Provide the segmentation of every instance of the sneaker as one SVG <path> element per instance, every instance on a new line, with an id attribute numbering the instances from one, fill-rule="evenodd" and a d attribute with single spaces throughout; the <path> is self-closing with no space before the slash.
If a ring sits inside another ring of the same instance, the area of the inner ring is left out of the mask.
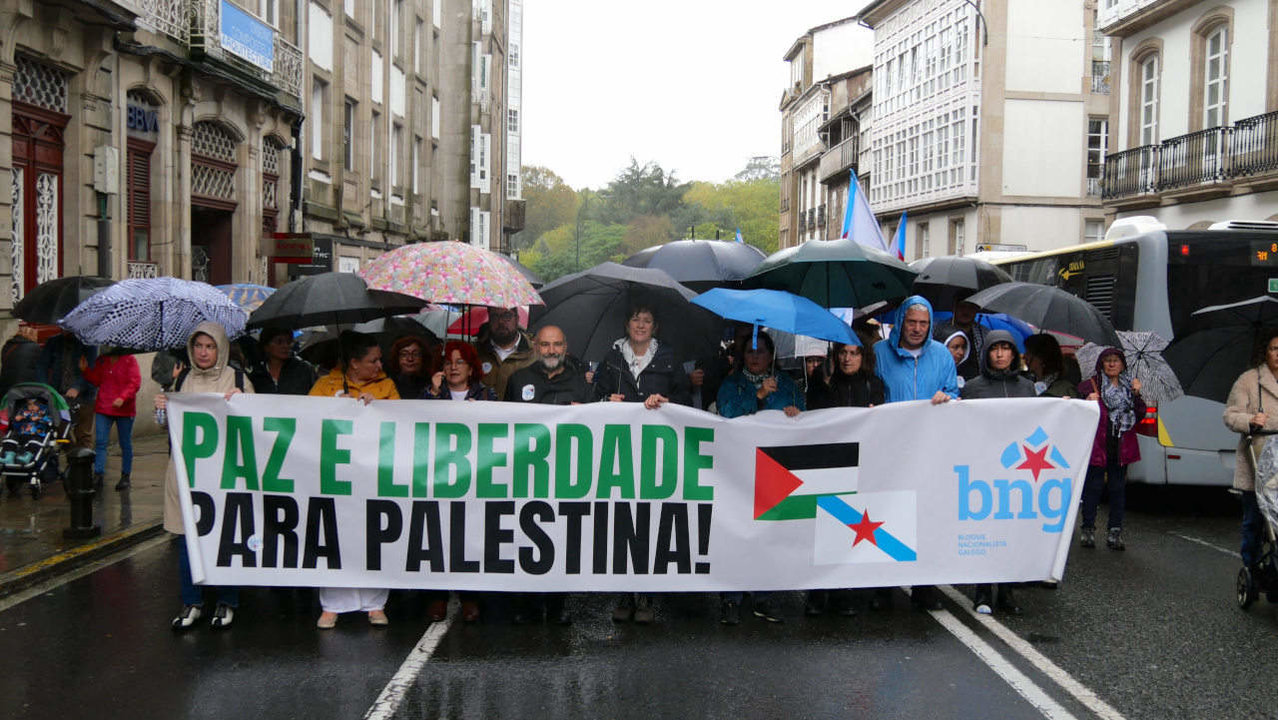
<path id="1" fill-rule="evenodd" d="M 1106 538 L 1106 545 L 1110 550 L 1121 551 L 1125 550 L 1125 544 L 1122 536 L 1122 532 L 1121 528 L 1110 528 Z"/>
<path id="2" fill-rule="evenodd" d="M 316 626 L 319 629 L 331 629 L 335 628 L 337 622 L 338 616 L 337 612 L 323 611 L 317 621 Z"/>
<path id="3" fill-rule="evenodd" d="M 124 472 L 114 489 L 118 491 L 128 490 L 131 486 L 130 474 Z"/>
<path id="4" fill-rule="evenodd" d="M 633 619 L 636 624 L 646 625 L 652 623 L 655 618 L 655 614 L 651 604 L 651 600 L 646 596 L 640 595 L 637 601 L 634 612 Z"/>
<path id="5" fill-rule="evenodd" d="M 216 607 L 214 614 L 210 622 L 211 629 L 218 630 L 229 628 L 233 622 L 234 614 L 234 608 L 225 603 L 219 602 Z"/>
<path id="6" fill-rule="evenodd" d="M 634 612 L 631 598 L 627 594 L 619 603 L 612 613 L 612 621 L 616 623 L 623 623 L 630 620 Z"/>
<path id="7" fill-rule="evenodd" d="M 1092 527 L 1083 526 L 1080 531 L 1080 546 L 1084 548 L 1095 548 L 1095 529 Z"/>
<path id="8" fill-rule="evenodd" d="M 387 626 L 389 622 L 388 618 L 383 610 L 374 610 L 368 612 L 368 620 L 371 626 Z"/>
<path id="9" fill-rule="evenodd" d="M 825 610 L 821 601 L 823 598 L 817 594 L 819 591 L 810 591 L 805 594 L 804 613 L 805 616 L 814 617 L 823 615 Z M 825 599 L 828 601 L 828 595 Z"/>
<path id="10" fill-rule="evenodd" d="M 446 600 L 439 600 L 431 602 L 428 607 L 427 612 L 428 618 L 433 622 L 439 622 L 444 620 L 447 615 L 448 604 Z"/>
<path id="11" fill-rule="evenodd" d="M 785 621 L 776 612 L 770 600 L 755 601 L 752 611 L 754 616 L 770 623 L 782 623 Z"/>
<path id="12" fill-rule="evenodd" d="M 974 597 L 973 606 L 974 611 L 980 614 L 987 615 L 992 614 L 992 598 L 988 586 L 982 586 L 976 592 Z"/>
<path id="13" fill-rule="evenodd" d="M 184 631 L 192 627 L 199 620 L 202 615 L 202 605 L 184 605 L 179 614 L 171 621 L 171 629 L 176 632 Z"/>
<path id="14" fill-rule="evenodd" d="M 740 609 L 738 603 L 730 601 L 725 601 L 721 603 L 721 616 L 720 620 L 721 624 L 734 626 L 740 624 Z"/>

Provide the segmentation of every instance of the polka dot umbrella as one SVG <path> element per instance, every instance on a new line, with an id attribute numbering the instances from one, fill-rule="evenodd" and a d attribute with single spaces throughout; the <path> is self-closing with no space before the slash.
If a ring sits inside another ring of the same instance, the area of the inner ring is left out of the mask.
<path id="1" fill-rule="evenodd" d="M 145 352 L 184 346 L 194 328 L 201 322 L 212 321 L 222 323 L 231 339 L 243 334 L 248 315 L 222 292 L 208 284 L 169 277 L 123 280 L 87 299 L 58 322 L 60 326 L 72 332 L 85 344 L 110 346 Z"/>

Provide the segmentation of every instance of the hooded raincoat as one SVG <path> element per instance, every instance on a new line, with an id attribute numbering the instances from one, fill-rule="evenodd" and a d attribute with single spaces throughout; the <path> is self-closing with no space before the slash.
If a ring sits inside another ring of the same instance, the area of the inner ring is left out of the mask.
<path id="1" fill-rule="evenodd" d="M 213 393 L 224 394 L 236 389 L 236 370 L 228 365 L 230 345 L 224 327 L 217 322 L 205 322 L 198 325 L 188 338 L 187 347 L 188 357 L 195 357 L 191 347 L 197 334 L 206 334 L 214 340 L 218 350 L 217 358 L 213 367 L 202 369 L 192 365 L 175 392 L 194 393 Z M 165 479 L 164 529 L 175 534 L 185 534 L 178 491 L 176 469 L 171 457 Z M 254 393 L 252 382 L 241 373 L 242 392 Z"/>
<path id="2" fill-rule="evenodd" d="M 949 351 L 941 342 L 931 339 L 930 332 L 917 357 L 910 351 L 901 346 L 902 327 L 906 312 L 913 305 L 923 305 L 927 310 L 930 323 L 934 321 L 931 303 L 918 295 L 907 297 L 895 314 L 893 327 L 887 340 L 875 344 L 876 373 L 885 385 L 887 403 L 931 399 L 939 390 L 954 398 L 959 398 L 956 367 Z"/>
<path id="3" fill-rule="evenodd" d="M 983 353 L 980 359 L 981 374 L 967 381 L 962 390 L 962 399 L 971 399 L 1033 397 L 1037 395 L 1033 382 L 1019 373 L 1021 357 L 1011 334 L 1004 330 L 993 330 L 986 335 Z M 1009 367 L 1004 370 L 995 370 L 990 365 L 989 358 L 990 352 L 997 343 L 1008 343 L 1012 348 L 1013 358 Z"/>

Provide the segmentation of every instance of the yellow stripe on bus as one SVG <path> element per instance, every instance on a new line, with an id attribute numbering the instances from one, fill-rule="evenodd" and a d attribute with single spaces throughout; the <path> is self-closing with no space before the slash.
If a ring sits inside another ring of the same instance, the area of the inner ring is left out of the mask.
<path id="1" fill-rule="evenodd" d="M 1158 439 L 1160 444 L 1166 447 L 1175 447 L 1171 439 L 1161 418 L 1157 419 Z"/>

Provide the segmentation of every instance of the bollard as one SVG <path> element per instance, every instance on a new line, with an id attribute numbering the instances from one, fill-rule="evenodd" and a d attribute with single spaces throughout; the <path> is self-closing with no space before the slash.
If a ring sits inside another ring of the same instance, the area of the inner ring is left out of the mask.
<path id="1" fill-rule="evenodd" d="M 70 505 L 70 527 L 64 530 L 64 537 L 71 539 L 83 539 L 95 537 L 101 534 L 101 526 L 93 524 L 93 501 L 96 494 L 94 486 L 92 467 L 95 453 L 91 450 L 77 447 L 67 453 L 68 468 L 65 482 Z"/>

